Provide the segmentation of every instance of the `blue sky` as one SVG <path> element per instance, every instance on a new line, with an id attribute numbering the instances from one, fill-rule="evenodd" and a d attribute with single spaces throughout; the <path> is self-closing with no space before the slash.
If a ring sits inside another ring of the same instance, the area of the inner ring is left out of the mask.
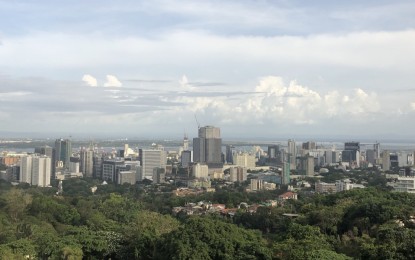
<path id="1" fill-rule="evenodd" d="M 411 138 L 415 120 L 415 15 L 415 3 L 411 1 L 66 1 L 0 1 L 0 132 L 42 132 L 83 136 L 100 135 L 146 137 L 180 137 L 185 130 L 191 136 L 196 134 L 195 113 L 201 123 L 220 126 L 225 137 L 254 137 L 321 136 L 380 137 L 399 136 Z"/>

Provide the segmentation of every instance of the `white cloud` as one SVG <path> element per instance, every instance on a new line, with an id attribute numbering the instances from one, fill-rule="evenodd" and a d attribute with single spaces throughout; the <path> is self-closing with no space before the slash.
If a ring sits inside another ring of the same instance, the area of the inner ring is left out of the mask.
<path id="1" fill-rule="evenodd" d="M 351 93 L 343 94 L 336 90 L 329 91 L 328 93 L 322 93 L 300 85 L 295 81 L 291 81 L 287 86 L 281 77 L 269 76 L 261 79 L 254 92 L 251 94 L 235 100 L 229 100 L 226 96 L 218 97 L 199 97 L 195 98 L 187 97 L 179 97 L 176 101 L 187 104 L 182 110 L 200 113 L 212 117 L 223 123 L 262 123 L 267 122 L 267 124 L 276 125 L 280 124 L 287 125 L 324 123 L 334 119 L 341 120 L 344 118 L 362 120 L 371 119 L 374 113 L 381 112 L 380 103 L 375 93 L 368 93 L 361 89 L 356 89 Z"/>
<path id="2" fill-rule="evenodd" d="M 104 87 L 121 87 L 122 85 L 122 84 L 115 76 L 111 75 L 107 75 L 106 78 L 106 83 L 104 83 Z"/>
<path id="3" fill-rule="evenodd" d="M 97 79 L 92 76 L 88 74 L 86 74 L 82 77 L 82 81 L 84 81 L 88 86 L 93 87 L 97 87 L 98 85 Z"/>

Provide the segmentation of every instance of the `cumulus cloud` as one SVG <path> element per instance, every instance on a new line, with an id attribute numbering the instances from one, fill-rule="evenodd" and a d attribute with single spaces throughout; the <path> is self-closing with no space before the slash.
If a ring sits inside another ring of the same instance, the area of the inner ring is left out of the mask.
<path id="1" fill-rule="evenodd" d="M 84 81 L 88 86 L 93 87 L 97 87 L 98 85 L 97 79 L 94 77 L 88 74 L 86 74 L 82 77 L 82 81 Z"/>
<path id="2" fill-rule="evenodd" d="M 183 75 L 179 82 L 181 89 L 184 90 L 188 91 L 193 90 L 195 89 L 189 81 L 186 75 Z"/>
<path id="3" fill-rule="evenodd" d="M 111 75 L 107 75 L 106 78 L 107 81 L 104 83 L 104 87 L 121 87 L 122 85 L 122 84 L 115 76 Z"/>
<path id="4" fill-rule="evenodd" d="M 208 96 L 193 98 L 183 96 L 179 98 L 180 102 L 187 104 L 186 109 L 194 113 L 197 112 L 212 116 L 221 122 L 232 123 L 246 123 L 253 120 L 258 123 L 266 122 L 275 124 L 282 123 L 287 125 L 294 124 L 300 124 L 298 125 L 320 123 L 338 117 L 365 119 L 369 118 L 380 111 L 380 105 L 376 93 L 368 93 L 361 89 L 356 89 L 349 93 L 341 93 L 338 91 L 330 91 L 327 93 L 322 93 L 299 84 L 295 81 L 290 81 L 287 85 L 281 77 L 270 76 L 261 78 L 253 93 L 240 99 L 230 100 L 225 96 L 221 97 L 206 97 Z"/>

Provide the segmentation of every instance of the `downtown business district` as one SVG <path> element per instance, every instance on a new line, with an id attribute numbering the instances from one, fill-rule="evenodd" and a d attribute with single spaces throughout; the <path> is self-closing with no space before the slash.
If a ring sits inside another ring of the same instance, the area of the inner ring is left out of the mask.
<path id="1" fill-rule="evenodd" d="M 234 145 L 226 145 L 223 150 L 220 128 L 212 126 L 198 127 L 198 137 L 194 138 L 192 143 L 193 149 L 190 149 L 188 136 L 184 135 L 183 144 L 178 151 L 166 151 L 162 145 L 153 144 L 149 149 L 130 149 L 128 143 L 121 149 L 109 152 L 101 150 L 92 144 L 73 152 L 71 139 L 56 139 L 54 147 L 46 146 L 35 147 L 34 153 L 21 153 L 2 151 L 0 159 L 4 169 L 0 173 L 0 178 L 13 184 L 24 183 L 41 187 L 50 187 L 52 179 L 59 182 L 59 192 L 62 192 L 62 181 L 72 178 L 79 178 L 83 177 L 101 179 L 104 184 L 108 182 L 119 184 L 134 184 L 145 181 L 155 184 L 166 184 L 173 183 L 182 188 L 177 189 L 177 195 L 203 191 L 215 191 L 211 186 L 211 180 L 222 180 L 229 185 L 236 182 L 247 184 L 246 191 L 273 190 L 286 185 L 289 191 L 287 197 L 297 198 L 292 191 L 311 186 L 305 178 L 316 178 L 315 191 L 320 193 L 335 192 L 365 187 L 364 183 L 354 183 L 349 179 L 339 179 L 334 184 L 318 181 L 322 174 L 327 173 L 329 168 L 344 171 L 354 170 L 375 169 L 378 174 L 384 174 L 389 181 L 388 185 L 396 191 L 415 193 L 414 153 L 402 151 L 381 150 L 380 143 L 374 143 L 363 151 L 359 142 L 345 142 L 343 150 L 321 148 L 311 141 L 298 144 L 290 138 L 286 145 L 278 144 L 268 145 L 267 149 L 254 145 L 250 152 L 238 151 Z"/>

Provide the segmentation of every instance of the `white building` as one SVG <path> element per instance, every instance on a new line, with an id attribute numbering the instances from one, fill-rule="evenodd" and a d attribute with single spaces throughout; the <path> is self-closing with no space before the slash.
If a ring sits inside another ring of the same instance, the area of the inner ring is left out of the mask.
<path id="1" fill-rule="evenodd" d="M 254 168 L 256 165 L 256 160 L 255 155 L 253 155 L 246 153 L 237 153 L 233 155 L 233 164 L 237 166 L 250 168 Z"/>
<path id="2" fill-rule="evenodd" d="M 196 178 L 208 178 L 209 176 L 209 171 L 208 166 L 203 164 L 198 163 L 194 165 L 193 164 L 192 170 L 193 172 L 193 176 Z"/>
<path id="3" fill-rule="evenodd" d="M 415 193 L 415 177 L 409 176 L 411 177 L 407 177 L 399 176 L 396 181 L 392 183 L 388 183 L 389 186 L 392 186 L 394 191 L 398 192 L 402 192 Z"/>
<path id="4" fill-rule="evenodd" d="M 264 185 L 264 181 L 263 180 L 255 179 L 251 179 L 250 188 L 251 191 L 262 190 Z"/>
<path id="5" fill-rule="evenodd" d="M 318 182 L 315 183 L 315 191 L 319 193 L 333 193 L 337 191 L 335 183 L 327 183 L 318 181 Z"/>
<path id="6" fill-rule="evenodd" d="M 365 188 L 365 186 L 360 184 L 352 183 L 350 179 L 342 179 L 344 180 L 340 180 L 336 181 L 336 191 L 338 192 L 345 191 L 357 188 Z"/>
<path id="7" fill-rule="evenodd" d="M 45 156 L 41 156 L 32 155 L 26 156 L 21 158 L 20 165 L 20 172 L 19 176 L 20 178 L 20 182 L 28 183 L 32 185 L 37 185 L 35 186 L 43 187 L 50 186 L 51 170 L 51 158 Z"/>
<path id="8" fill-rule="evenodd" d="M 84 149 L 80 151 L 80 170 L 84 175 L 86 177 L 93 177 L 93 164 L 94 152 L 91 147 L 90 149 Z"/>

